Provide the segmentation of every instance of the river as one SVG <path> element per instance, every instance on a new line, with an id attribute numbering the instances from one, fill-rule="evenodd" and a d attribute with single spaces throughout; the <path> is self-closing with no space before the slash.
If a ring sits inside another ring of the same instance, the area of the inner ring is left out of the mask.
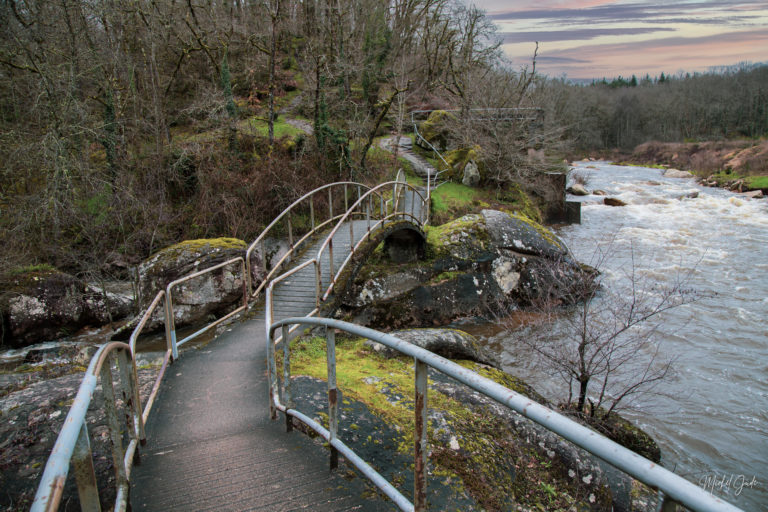
<path id="1" fill-rule="evenodd" d="M 675 375 L 664 383 L 667 397 L 655 397 L 653 404 L 640 402 L 638 410 L 623 413 L 656 438 L 662 450 L 664 466 L 722 496 L 745 510 L 768 510 L 768 274 L 768 200 L 751 200 L 732 192 L 699 186 L 693 179 L 663 178 L 661 170 L 641 167 L 614 166 L 604 162 L 576 162 L 574 168 L 589 177 L 588 190 L 602 190 L 628 204 L 623 207 L 604 206 L 601 196 L 573 198 L 582 201 L 582 223 L 561 228 L 558 233 L 579 261 L 590 262 L 597 244 L 607 245 L 612 237 L 611 257 L 601 266 L 607 286 L 627 287 L 626 271 L 634 267 L 637 274 L 667 287 L 679 275 L 689 275 L 688 285 L 706 296 L 701 300 L 664 313 L 657 337 L 664 357 L 677 357 Z M 529 352 L 512 343 L 513 337 L 503 332 L 485 332 L 484 340 L 500 354 L 506 370 L 526 378 L 550 398 L 558 398 L 562 383 L 532 365 Z"/>

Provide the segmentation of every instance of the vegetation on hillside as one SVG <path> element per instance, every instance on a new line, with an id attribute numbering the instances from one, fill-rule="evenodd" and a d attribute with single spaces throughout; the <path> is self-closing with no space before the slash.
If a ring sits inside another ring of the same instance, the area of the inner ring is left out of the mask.
<path id="1" fill-rule="evenodd" d="M 608 82 L 582 87 L 537 75 L 534 57 L 530 67 L 513 68 L 504 60 L 493 24 L 481 11 L 454 0 L 305 2 L 270 0 L 254 3 L 182 3 L 165 0 L 124 4 L 83 2 L 10 1 L 0 4 L 0 235 L 0 264 L 5 270 L 42 262 L 73 273 L 125 274 L 126 269 L 160 248 L 185 239 L 224 236 L 252 240 L 280 210 L 312 187 L 338 179 L 375 182 L 401 164 L 374 151 L 376 136 L 410 131 L 410 110 L 451 109 L 442 130 L 448 150 L 472 148 L 483 177 L 482 185 L 498 197 L 514 190 L 534 191 L 542 186 L 536 176 L 555 168 L 569 140 L 579 149 L 629 147 L 649 139 L 670 140 L 760 136 L 766 134 L 766 66 L 741 67 L 710 74 Z M 478 115 L 486 108 L 526 109 Z"/>

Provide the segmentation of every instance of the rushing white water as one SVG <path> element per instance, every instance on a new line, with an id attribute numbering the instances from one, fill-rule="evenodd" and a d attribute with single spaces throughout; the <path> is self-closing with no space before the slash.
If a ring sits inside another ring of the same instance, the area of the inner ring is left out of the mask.
<path id="1" fill-rule="evenodd" d="M 677 375 L 663 384 L 670 397 L 657 399 L 654 406 L 643 413 L 629 411 L 625 414 L 656 438 L 662 448 L 664 465 L 746 510 L 768 510 L 768 200 L 752 200 L 724 190 L 701 187 L 693 179 L 663 178 L 660 169 L 615 166 L 602 162 L 579 162 L 574 165 L 580 173 L 589 174 L 588 190 L 602 190 L 628 204 L 623 207 L 604 206 L 601 196 L 587 196 L 582 199 L 582 224 L 564 227 L 558 233 L 580 261 L 589 262 L 595 251 L 595 244 L 614 238 L 610 258 L 602 266 L 607 286 L 626 287 L 625 272 L 631 268 L 659 285 L 669 285 L 677 276 L 689 274 L 687 285 L 711 296 L 665 313 L 658 337 L 664 355 L 677 357 Z M 521 372 L 552 396 L 562 384 L 531 367 L 529 351 L 518 349 L 504 332 L 488 338 L 489 344 L 502 352 L 502 360 L 511 372 Z"/>

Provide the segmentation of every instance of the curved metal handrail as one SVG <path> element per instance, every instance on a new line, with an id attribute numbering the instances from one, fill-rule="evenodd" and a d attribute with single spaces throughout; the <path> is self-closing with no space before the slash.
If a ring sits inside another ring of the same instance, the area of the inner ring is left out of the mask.
<path id="1" fill-rule="evenodd" d="M 88 433 L 87 412 L 100 377 L 113 454 L 113 462 L 116 469 L 116 492 L 115 510 L 125 510 L 129 488 L 129 479 L 133 464 L 138 457 L 138 446 L 143 426 L 136 368 L 130 345 L 122 342 L 112 342 L 104 345 L 94 354 L 47 462 L 31 508 L 33 512 L 56 510 L 61 500 L 70 464 L 74 464 L 81 506 L 85 510 L 100 510 L 100 505 Z M 124 406 L 130 409 L 130 413 L 125 417 L 129 443 L 124 450 L 122 432 L 117 411 L 111 366 L 117 364 Z"/>
<path id="2" fill-rule="evenodd" d="M 388 334 L 332 318 L 283 318 L 267 327 L 270 412 L 274 420 L 278 411 L 284 412 L 288 426 L 291 416 L 297 418 L 327 440 L 331 451 L 331 466 L 340 452 L 404 511 L 426 511 L 427 446 L 427 369 L 430 367 L 490 398 L 529 419 L 608 463 L 634 478 L 659 491 L 662 496 L 660 511 L 675 510 L 677 503 L 696 511 L 719 512 L 744 512 L 691 482 L 609 439 L 601 434 L 494 381 L 425 349 Z M 414 358 L 415 383 L 414 404 L 414 504 L 409 501 L 337 436 L 338 420 L 338 392 L 336 385 L 335 330 L 339 330 L 380 343 L 403 354 Z M 282 401 L 278 390 L 273 338 L 277 329 L 282 328 L 282 338 L 287 339 L 289 326 L 302 326 L 325 327 L 327 356 L 328 394 L 328 428 L 294 408 L 290 369 L 290 343 L 283 343 L 283 378 Z"/>
<path id="3" fill-rule="evenodd" d="M 266 253 L 263 243 L 269 233 L 283 218 L 287 218 L 290 253 L 312 234 L 316 232 L 339 216 L 333 216 L 333 197 L 332 190 L 336 187 L 344 187 L 345 204 L 347 200 L 347 188 L 353 186 L 357 188 L 359 196 L 362 189 L 370 190 L 371 187 L 361 183 L 349 181 L 343 182 L 337 182 L 321 186 L 305 194 L 286 207 L 259 235 L 247 248 L 245 257 L 247 277 L 247 289 L 251 297 L 255 296 L 265 287 L 269 277 L 274 276 L 274 270 L 279 268 L 286 258 L 281 258 L 280 262 L 273 265 L 257 289 L 253 291 L 251 260 L 251 256 L 256 247 L 262 243 L 262 267 L 266 272 Z M 293 243 L 290 215 L 295 208 L 306 201 L 309 198 L 311 224 L 312 228 L 308 234 L 304 235 L 297 243 Z M 314 200 L 315 195 L 327 189 L 329 193 L 329 205 L 330 211 L 329 219 L 315 227 Z"/>
<path id="4" fill-rule="evenodd" d="M 365 236 L 351 248 L 349 254 L 334 274 L 333 253 L 332 241 L 334 236 L 342 226 L 349 218 L 356 207 L 366 201 L 370 196 L 387 187 L 393 187 L 394 202 L 397 207 L 397 197 L 401 192 L 397 191 L 399 186 L 401 190 L 411 189 L 414 197 L 411 203 L 412 212 L 398 211 L 395 207 L 392 212 L 384 215 L 371 226 L 370 217 L 367 229 L 368 240 L 372 230 L 381 225 L 387 220 L 398 217 L 410 218 L 414 220 L 417 225 L 421 226 L 425 225 L 425 217 L 429 202 L 415 186 L 399 181 L 392 181 L 383 183 L 371 189 L 360 197 L 339 220 L 319 249 L 315 258 L 318 263 L 318 281 L 322 273 L 321 265 L 323 253 L 328 249 L 330 280 L 328 287 L 323 293 L 321 300 L 326 300 L 332 291 L 339 276 L 358 249 L 366 239 Z M 422 205 L 419 219 L 415 216 L 413 211 L 417 197 L 421 199 Z M 354 241 L 353 226 L 351 220 L 349 224 L 350 232 L 350 241 Z"/>

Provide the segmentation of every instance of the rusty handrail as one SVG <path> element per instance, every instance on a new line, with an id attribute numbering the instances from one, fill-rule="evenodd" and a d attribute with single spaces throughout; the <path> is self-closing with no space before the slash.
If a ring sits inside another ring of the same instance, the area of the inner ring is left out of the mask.
<path id="1" fill-rule="evenodd" d="M 277 410 L 285 414 L 287 430 L 291 430 L 291 417 L 295 417 L 321 435 L 329 443 L 331 469 L 337 465 L 338 452 L 342 454 L 404 511 L 426 512 L 427 447 L 427 371 L 430 367 L 529 419 L 610 464 L 621 471 L 655 489 L 661 494 L 660 511 L 675 510 L 677 504 L 702 512 L 744 512 L 738 508 L 691 482 L 594 431 L 516 392 L 434 353 L 388 334 L 339 320 L 313 317 L 283 319 L 270 325 L 267 332 L 270 409 L 271 418 L 277 419 Z M 414 502 L 412 503 L 342 441 L 337 437 L 338 419 L 338 393 L 336 381 L 335 334 L 336 329 L 377 342 L 414 359 L 415 384 L 414 397 Z M 328 384 L 328 428 L 294 408 L 290 368 L 290 343 L 283 343 L 283 376 L 282 397 L 280 397 L 277 379 L 273 338 L 277 329 L 282 329 L 282 339 L 288 340 L 288 326 L 296 326 L 325 327 Z"/>

